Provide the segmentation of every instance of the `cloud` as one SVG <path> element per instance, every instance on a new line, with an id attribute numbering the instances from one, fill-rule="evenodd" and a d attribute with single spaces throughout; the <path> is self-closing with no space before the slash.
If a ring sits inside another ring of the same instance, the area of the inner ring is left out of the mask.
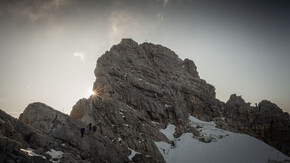
<path id="1" fill-rule="evenodd" d="M 163 15 L 159 13 L 157 16 L 160 21 L 164 21 L 164 16 Z"/>
<path id="2" fill-rule="evenodd" d="M 163 6 L 165 7 L 167 4 L 169 0 L 163 0 Z"/>
<path id="3" fill-rule="evenodd" d="M 6 101 L 6 98 L 0 98 L 0 102 Z"/>
<path id="4" fill-rule="evenodd" d="M 58 10 L 67 5 L 72 3 L 75 0 L 48 0 L 44 1 L 34 0 L 23 0 L 13 1 L 5 0 L 0 3 L 0 17 L 2 16 L 6 16 L 8 15 L 17 18 L 23 18 L 27 19 L 31 21 L 37 21 L 44 18 L 47 18 L 56 14 Z"/>
<path id="5" fill-rule="evenodd" d="M 170 0 L 157 0 L 158 4 L 159 3 L 163 2 L 163 7 L 165 7 L 169 1 Z"/>
<path id="6" fill-rule="evenodd" d="M 83 52 L 76 52 L 72 55 L 75 57 L 78 57 L 81 61 L 83 64 L 85 61 L 85 53 Z"/>
<path id="7" fill-rule="evenodd" d="M 119 42 L 122 38 L 127 37 L 134 37 L 139 36 L 143 28 L 140 21 L 139 20 L 136 15 L 129 13 L 131 12 L 123 11 L 113 11 L 108 19 L 109 25 L 109 34 L 110 42 L 111 44 Z"/>

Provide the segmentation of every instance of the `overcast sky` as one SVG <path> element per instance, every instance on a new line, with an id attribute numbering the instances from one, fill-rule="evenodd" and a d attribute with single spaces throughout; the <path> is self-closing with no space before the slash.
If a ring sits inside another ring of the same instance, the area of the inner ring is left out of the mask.
<path id="1" fill-rule="evenodd" d="M 114 44 L 120 43 L 121 38 L 132 38 L 140 44 L 146 41 L 165 46 L 176 52 L 182 59 L 189 58 L 196 63 L 200 76 L 208 82 L 216 87 L 217 98 L 226 102 L 231 94 L 236 93 L 254 105 L 262 100 L 267 99 L 275 103 L 285 111 L 290 112 L 290 8 L 286 0 L 261 1 L 233 0 L 145 0 L 48 0 L 0 0 L 0 108 L 16 117 L 21 113 L 30 102 L 43 102 L 55 109 L 69 113 L 73 105 L 81 98 L 88 98 L 95 79 L 94 72 L 97 59 Z"/>

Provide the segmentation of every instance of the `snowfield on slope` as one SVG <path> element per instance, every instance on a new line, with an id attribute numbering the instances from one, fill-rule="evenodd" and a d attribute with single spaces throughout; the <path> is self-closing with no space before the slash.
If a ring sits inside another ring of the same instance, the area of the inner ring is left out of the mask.
<path id="1" fill-rule="evenodd" d="M 244 134 L 235 133 L 220 129 L 216 128 L 215 122 L 208 122 L 202 121 L 194 117 L 189 116 L 189 120 L 192 127 L 197 127 L 200 132 L 201 137 L 208 143 L 201 142 L 197 137 L 193 137 L 193 133 L 183 133 L 179 138 L 174 138 L 173 135 L 175 132 L 175 126 L 169 123 L 166 129 L 161 129 L 160 132 L 164 134 L 170 141 L 174 141 L 174 146 L 165 142 L 155 142 L 156 145 L 167 163 L 189 163 L 193 162 L 204 163 L 246 163 L 266 163 L 270 160 L 281 161 L 286 160 L 290 160 L 290 158 L 274 148 L 263 142 L 255 138 L 248 135 Z"/>

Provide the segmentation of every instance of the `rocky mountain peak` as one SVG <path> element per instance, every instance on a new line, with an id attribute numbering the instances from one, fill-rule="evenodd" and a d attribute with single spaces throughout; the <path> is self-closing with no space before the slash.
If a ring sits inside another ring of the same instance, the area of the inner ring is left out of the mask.
<path id="1" fill-rule="evenodd" d="M 280 108 L 275 104 L 267 100 L 263 100 L 258 104 L 258 108 L 261 110 L 264 110 L 265 111 L 270 109 L 271 110 L 278 112 L 283 112 L 281 108 Z"/>
<path id="2" fill-rule="evenodd" d="M 246 107 L 250 107 L 250 103 L 246 103 L 244 99 L 243 100 L 242 96 L 237 96 L 236 94 L 232 94 L 229 99 L 226 103 L 226 105 L 230 106 L 231 105 L 238 105 Z"/>
<path id="3" fill-rule="evenodd" d="M 198 77 L 199 79 L 198 71 L 197 73 L 197 68 L 195 64 L 192 60 L 188 59 L 185 59 L 184 61 L 184 65 L 186 69 L 189 73 L 190 75 L 191 73 L 194 77 Z"/>
<path id="4" fill-rule="evenodd" d="M 128 38 L 123 38 L 119 44 L 119 45 L 124 46 L 130 47 L 134 47 L 138 46 L 138 43 L 133 40 L 134 39 Z"/>
<path id="5" fill-rule="evenodd" d="M 114 46 L 102 56 L 98 60 L 95 72 L 96 80 L 94 84 L 94 89 L 98 96 L 104 99 L 111 97 L 119 99 L 135 107 L 146 111 L 149 117 L 159 121 L 166 120 L 168 115 L 166 112 L 173 112 L 177 119 L 184 119 L 182 110 L 187 109 L 191 110 L 193 102 L 195 106 L 201 99 L 211 99 L 215 102 L 215 88 L 203 80 L 199 78 L 194 62 L 188 59 L 182 60 L 172 51 L 169 49 L 160 45 L 155 45 L 150 43 L 146 43 L 139 45 L 130 39 L 123 39 L 120 44 Z M 184 98 L 192 99 L 190 103 L 183 102 Z M 203 112 L 202 106 L 199 106 L 196 110 Z M 137 46 L 128 46 L 133 44 Z"/>
<path id="6" fill-rule="evenodd" d="M 71 113 L 74 118 L 79 119 L 86 123 L 93 121 L 101 124 L 106 131 L 100 130 L 105 135 L 113 139 L 117 136 L 124 140 L 129 147 L 150 155 L 154 155 L 154 159 L 160 160 L 160 155 L 153 154 L 157 148 L 144 148 L 144 146 L 152 145 L 154 140 L 166 140 L 154 126 L 152 122 L 159 124 L 157 128 L 163 128 L 169 124 L 174 124 L 176 128 L 174 135 L 177 137 L 186 132 L 190 132 L 197 136 L 200 134 L 196 129 L 191 127 L 188 118 L 191 115 L 206 121 L 215 120 L 219 124 L 221 128 L 237 132 L 244 132 L 264 140 L 265 135 L 258 134 L 262 130 L 268 130 L 267 127 L 263 127 L 258 130 L 254 129 L 246 130 L 243 128 L 251 128 L 251 123 L 259 123 L 261 122 L 246 121 L 247 117 L 255 117 L 258 109 L 254 109 L 239 96 L 233 94 L 227 103 L 220 102 L 215 96 L 215 88 L 199 77 L 195 63 L 191 60 L 187 59 L 183 60 L 179 58 L 177 54 L 168 48 L 150 43 L 144 43 L 139 45 L 131 39 L 123 39 L 120 44 L 114 46 L 98 59 L 95 71 L 96 79 L 94 83 L 94 89 L 96 95 L 87 100 L 82 100 L 75 105 Z M 134 137 L 145 139 L 147 143 L 138 145 L 134 142 L 139 140 Z M 74 114 L 80 110 L 87 113 L 80 116 Z M 149 139 L 143 137 L 140 133 L 147 135 L 154 133 Z M 110 128 L 111 124 L 114 126 L 118 124 L 118 129 Z M 283 130 L 282 137 L 286 138 Z M 128 134 L 133 138 L 127 138 Z M 273 138 L 267 142 L 272 142 Z M 220 119 L 224 118 L 225 122 Z"/>
<path id="7" fill-rule="evenodd" d="M 225 103 L 216 99 L 215 87 L 200 78 L 195 63 L 189 59 L 181 60 L 175 52 L 163 46 L 150 43 L 139 44 L 131 39 L 123 39 L 120 43 L 114 46 L 99 58 L 94 72 L 96 79 L 93 85 L 94 94 L 88 99 L 80 99 L 74 106 L 69 116 L 41 103 L 30 104 L 19 118 L 20 122 L 7 117 L 0 112 L 0 125 L 5 126 L 4 130 L 0 128 L 0 139 L 21 148 L 21 146 L 39 148 L 38 154 L 47 156 L 46 151 L 52 148 L 63 151 L 64 155 L 60 161 L 68 160 L 68 162 L 115 162 L 169 162 L 176 159 L 182 162 L 190 160 L 192 155 L 199 156 L 204 155 L 203 150 L 199 151 L 202 143 L 204 147 L 209 147 L 210 154 L 216 147 L 214 143 L 228 142 L 221 145 L 240 158 L 248 158 L 240 156 L 244 153 L 240 152 L 242 144 L 235 144 L 234 138 L 240 140 L 242 134 L 245 140 L 253 142 L 253 138 L 243 135 L 247 134 L 255 137 L 271 145 L 286 154 L 290 155 L 290 143 L 289 139 L 290 129 L 290 116 L 282 111 L 278 106 L 268 101 L 262 101 L 258 106 L 253 107 L 243 99 L 235 94 L 231 95 L 229 100 Z M 289 158 L 278 152 L 259 141 L 260 145 L 269 153 L 258 158 L 267 159 L 269 154 L 271 158 L 279 155 L 281 159 Z M 13 128 L 13 124 L 22 125 L 24 129 L 28 128 L 29 132 L 25 134 L 17 128 Z M 11 142 L 6 139 L 16 131 L 22 134 L 10 137 L 17 142 Z M 244 151 L 246 154 L 250 148 L 258 148 L 253 146 L 247 146 Z M 49 138 L 44 143 L 40 143 L 44 138 Z M 80 128 L 85 129 L 82 137 Z M 5 133 L 4 138 L 1 137 L 1 133 Z M 228 152 L 222 154 L 228 157 Z M 209 155 L 213 159 L 216 155 Z M 235 162 L 235 158 L 228 162 Z M 196 162 L 209 162 L 205 160 L 200 161 Z M 31 139 L 37 140 L 35 144 Z M 181 155 L 175 155 L 176 151 Z M 20 149 L 10 149 L 14 151 Z"/>

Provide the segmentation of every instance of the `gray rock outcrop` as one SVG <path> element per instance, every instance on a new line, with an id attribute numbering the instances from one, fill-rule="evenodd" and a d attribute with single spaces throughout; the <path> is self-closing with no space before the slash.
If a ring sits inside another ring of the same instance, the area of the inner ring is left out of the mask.
<path id="1" fill-rule="evenodd" d="M 259 103 L 258 106 L 254 107 L 250 106 L 250 104 L 245 102 L 241 97 L 234 94 L 230 98 L 225 105 L 225 120 L 228 126 L 237 131 L 248 134 L 255 137 L 260 139 L 283 152 L 289 155 L 290 153 L 290 118 L 289 113 L 282 111 L 277 105 L 270 102 L 271 101 L 264 100 Z"/>
<path id="2" fill-rule="evenodd" d="M 28 105 L 24 112 L 20 115 L 19 120 L 29 125 L 47 135 L 55 139 L 58 139 L 71 146 L 85 152 L 86 153 L 79 156 L 83 159 L 94 160 L 98 162 L 122 162 L 129 161 L 126 157 L 121 154 L 116 150 L 116 146 L 108 139 L 94 132 L 87 127 L 86 129 L 85 136 L 81 137 L 80 129 L 87 126 L 81 122 L 50 107 L 42 103 L 33 103 Z"/>
<path id="3" fill-rule="evenodd" d="M 0 110 L 0 158 L 1 158 L 0 162 L 49 162 L 49 161 L 40 157 L 30 157 L 19 149 L 33 148 L 34 149 L 45 149 L 52 148 L 57 149 L 58 146 L 57 141 L 54 140 L 31 127 L 25 124 L 5 113 L 4 111 Z M 38 151 L 38 152 L 42 154 L 44 152 Z"/>

